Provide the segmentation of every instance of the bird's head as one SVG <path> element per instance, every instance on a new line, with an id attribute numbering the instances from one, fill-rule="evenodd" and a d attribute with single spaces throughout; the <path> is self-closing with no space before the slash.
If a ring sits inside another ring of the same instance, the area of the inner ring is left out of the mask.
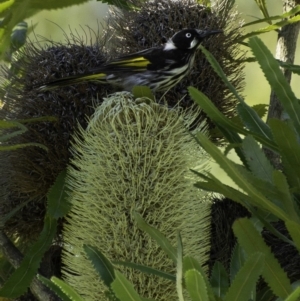
<path id="1" fill-rule="evenodd" d="M 184 29 L 174 34 L 172 38 L 168 40 L 168 41 L 165 45 L 164 50 L 179 49 L 184 49 L 182 50 L 191 49 L 196 49 L 200 44 L 203 40 L 211 35 L 221 33 L 224 31 L 220 30 L 209 30 L 189 29 Z"/>

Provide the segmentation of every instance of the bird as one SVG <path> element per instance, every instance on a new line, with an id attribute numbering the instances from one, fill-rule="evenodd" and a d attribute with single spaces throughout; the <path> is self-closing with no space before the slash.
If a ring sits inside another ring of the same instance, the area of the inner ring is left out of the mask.
<path id="1" fill-rule="evenodd" d="M 190 71 L 193 65 L 196 52 L 202 41 L 212 35 L 219 34 L 223 32 L 222 30 L 211 30 L 191 29 L 182 29 L 175 33 L 164 45 L 147 49 L 134 53 L 122 56 L 105 63 L 98 68 L 92 69 L 85 73 L 61 78 L 44 83 L 38 87 L 38 91 L 48 91 L 62 87 L 90 81 L 105 84 L 109 84 L 119 86 L 125 90 L 131 92 L 134 86 L 147 86 L 154 92 L 163 91 L 167 91 L 181 81 Z"/>

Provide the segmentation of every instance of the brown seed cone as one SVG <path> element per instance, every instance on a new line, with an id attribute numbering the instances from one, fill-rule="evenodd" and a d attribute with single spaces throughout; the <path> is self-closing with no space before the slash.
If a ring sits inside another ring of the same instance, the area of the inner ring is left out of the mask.
<path id="1" fill-rule="evenodd" d="M 244 65 L 239 60 L 244 56 L 244 52 L 240 48 L 237 40 L 241 35 L 241 29 L 239 24 L 237 24 L 237 14 L 231 9 L 230 2 L 225 0 L 219 6 L 212 9 L 199 4 L 194 0 L 168 1 L 170 0 L 149 0 L 140 4 L 136 4 L 142 8 L 138 11 L 125 11 L 121 13 L 112 11 L 108 24 L 107 36 L 114 37 L 110 40 L 115 52 L 115 56 L 126 53 L 136 52 L 144 49 L 161 45 L 163 41 L 170 37 L 176 32 L 184 28 L 216 29 L 220 29 L 224 30 L 224 34 L 215 35 L 204 41 L 202 45 L 211 52 L 218 61 L 221 66 L 233 85 L 236 87 L 237 91 L 241 91 L 244 85 L 244 76 L 243 71 Z M 165 99 L 170 106 L 174 106 L 181 99 L 181 106 L 189 108 L 195 105 L 193 100 L 187 95 L 187 87 L 192 86 L 196 87 L 209 97 L 219 109 L 222 112 L 229 117 L 235 115 L 236 100 L 216 73 L 205 58 L 201 51 L 198 51 L 192 72 L 177 85 L 165 94 Z M 207 125 L 208 129 L 213 129 L 214 125 L 203 112 L 199 114 L 198 123 L 207 118 Z"/>
<path id="2" fill-rule="evenodd" d="M 91 83 L 62 88 L 53 91 L 37 92 L 36 87 L 50 80 L 62 77 L 85 72 L 89 69 L 99 66 L 106 61 L 106 56 L 103 50 L 103 44 L 100 35 L 96 34 L 96 43 L 92 46 L 86 46 L 86 41 L 72 35 L 64 44 L 50 41 L 43 47 L 35 42 L 28 43 L 20 55 L 12 63 L 10 70 L 4 69 L 2 75 L 3 85 L 1 93 L 5 103 L 0 113 L 0 119 L 24 119 L 43 116 L 54 116 L 58 120 L 54 122 L 43 122 L 27 123 L 28 130 L 25 134 L 20 135 L 9 141 L 9 144 L 34 142 L 43 144 L 48 148 L 48 152 L 38 147 L 28 147 L 17 150 L 2 152 L 0 158 L 0 218 L 17 206 L 30 200 L 31 201 L 6 223 L 5 230 L 10 236 L 15 235 L 23 240 L 31 240 L 42 230 L 46 200 L 45 195 L 57 176 L 68 164 L 70 157 L 69 147 L 70 137 L 77 126 L 77 121 L 81 126 L 86 127 L 86 117 L 93 113 L 92 104 L 113 91 L 111 87 L 104 85 L 99 86 Z"/>

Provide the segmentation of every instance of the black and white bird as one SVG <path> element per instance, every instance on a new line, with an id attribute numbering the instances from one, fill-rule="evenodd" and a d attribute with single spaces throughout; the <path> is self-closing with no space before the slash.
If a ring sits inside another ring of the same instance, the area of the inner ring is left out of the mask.
<path id="1" fill-rule="evenodd" d="M 190 71 L 192 67 L 197 49 L 203 40 L 212 35 L 218 34 L 224 32 L 220 30 L 183 29 L 172 36 L 163 46 L 151 48 L 135 53 L 123 56 L 108 62 L 97 68 L 85 73 L 58 79 L 53 81 L 47 82 L 37 88 L 40 91 L 45 91 L 89 81 L 105 84 L 117 85 L 130 92 L 134 86 L 148 86 L 153 92 L 160 91 L 165 91 L 173 87 L 185 77 Z"/>

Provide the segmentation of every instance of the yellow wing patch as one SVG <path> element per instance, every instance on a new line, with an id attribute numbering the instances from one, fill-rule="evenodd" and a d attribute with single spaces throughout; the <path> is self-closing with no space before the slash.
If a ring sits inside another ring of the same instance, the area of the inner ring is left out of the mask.
<path id="1" fill-rule="evenodd" d="M 122 65 L 120 66 L 137 67 L 145 67 L 149 64 L 151 63 L 151 62 L 143 57 L 139 57 L 137 58 L 129 59 L 114 61 L 116 62 L 112 62 L 109 64 Z"/>
<path id="2" fill-rule="evenodd" d="M 95 73 L 97 74 L 88 75 L 81 78 L 82 81 L 82 79 L 85 80 L 91 80 L 95 79 L 95 80 L 99 79 L 98 80 L 106 77 L 106 74 L 104 73 Z"/>

